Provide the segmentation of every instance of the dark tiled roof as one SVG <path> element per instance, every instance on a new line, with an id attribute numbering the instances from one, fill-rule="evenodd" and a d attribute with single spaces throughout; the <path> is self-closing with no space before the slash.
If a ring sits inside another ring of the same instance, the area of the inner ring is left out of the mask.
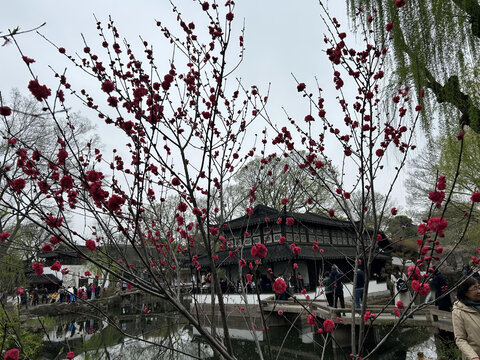
<path id="1" fill-rule="evenodd" d="M 62 280 L 58 279 L 54 274 L 43 274 L 39 276 L 35 274 L 31 273 L 32 274 L 27 274 L 27 279 L 26 279 L 29 284 L 61 284 Z"/>
<path id="2" fill-rule="evenodd" d="M 352 222 L 334 219 L 310 212 L 305 213 L 293 212 L 279 210 L 263 205 L 258 205 L 254 208 L 252 216 L 245 215 L 239 218 L 232 220 L 225 224 L 231 229 L 235 229 L 244 228 L 248 226 L 265 223 L 265 217 L 270 219 L 269 223 L 274 224 L 280 216 L 281 217 L 285 218 L 292 217 L 297 222 L 305 224 L 316 224 L 330 227 L 345 228 L 352 228 Z"/>

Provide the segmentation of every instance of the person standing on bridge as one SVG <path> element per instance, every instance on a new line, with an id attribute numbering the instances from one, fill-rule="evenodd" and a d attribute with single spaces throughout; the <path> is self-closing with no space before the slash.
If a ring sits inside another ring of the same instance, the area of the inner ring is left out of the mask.
<path id="1" fill-rule="evenodd" d="M 334 292 L 333 282 L 331 278 L 330 279 L 330 274 L 328 271 L 324 273 L 324 276 L 321 282 L 321 286 L 324 286 L 324 291 L 328 304 L 328 306 L 333 307 L 334 303 L 334 296 L 333 292 Z"/>
<path id="2" fill-rule="evenodd" d="M 339 299 L 341 308 L 345 308 L 344 296 L 343 289 L 342 278 L 344 274 L 338 267 L 336 264 L 332 265 L 332 270 L 330 274 L 330 277 L 333 283 L 334 292 L 334 307 L 337 308 L 338 302 Z"/>
<path id="3" fill-rule="evenodd" d="M 408 286 L 408 277 L 404 272 L 400 272 L 400 268 L 395 268 L 394 272 L 391 276 L 392 281 L 394 285 L 395 303 L 397 305 L 400 301 L 403 305 L 405 309 L 411 303 L 412 298 Z"/>
<path id="4" fill-rule="evenodd" d="M 436 269 L 435 269 L 433 278 L 430 283 L 431 288 L 433 288 L 435 292 L 435 301 L 437 306 L 439 310 L 448 311 L 452 311 L 452 303 L 449 295 L 443 295 L 448 289 L 448 285 L 446 280 L 444 276 Z"/>
<path id="5" fill-rule="evenodd" d="M 454 303 L 452 315 L 452 319 L 456 344 L 462 353 L 462 360 L 480 360 L 480 286 L 477 280 L 473 277 L 469 277 L 457 287 L 457 301 Z"/>
<path id="6" fill-rule="evenodd" d="M 360 301 L 363 300 L 363 295 L 365 283 L 365 275 L 362 269 L 359 267 L 357 270 L 356 287 L 355 296 L 355 300 L 356 308 L 360 308 L 361 306 Z"/>

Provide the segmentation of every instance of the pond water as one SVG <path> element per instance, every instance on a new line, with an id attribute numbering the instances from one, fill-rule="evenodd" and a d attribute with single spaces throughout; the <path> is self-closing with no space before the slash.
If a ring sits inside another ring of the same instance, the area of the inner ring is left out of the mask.
<path id="1" fill-rule="evenodd" d="M 117 314 L 111 314 L 112 325 L 103 316 L 67 315 L 58 316 L 43 319 L 47 331 L 44 336 L 44 359 L 63 358 L 68 351 L 74 351 L 78 360 L 113 359 L 117 360 L 148 359 L 218 359 L 214 352 L 193 327 L 186 323 L 176 312 L 168 312 L 153 314 L 133 314 L 124 309 Z M 269 334 L 273 359 L 318 359 L 322 351 L 322 340 L 320 336 L 309 329 L 302 329 L 296 326 L 277 326 L 269 328 Z M 416 359 L 416 351 L 423 351 L 426 356 L 436 360 L 436 348 L 434 339 L 429 330 L 421 328 L 402 328 L 384 344 L 382 350 L 377 353 L 373 360 L 404 359 Z M 251 333 L 240 326 L 230 326 L 233 346 L 238 360 L 251 360 L 259 358 Z M 330 345 L 325 351 L 325 359 L 350 359 L 348 349 L 333 349 Z M 258 330 L 257 335 L 261 342 L 264 354 L 268 354 L 267 342 L 263 332 Z M 388 329 L 375 327 L 370 346 Z M 127 333 L 137 338 L 125 337 Z"/>

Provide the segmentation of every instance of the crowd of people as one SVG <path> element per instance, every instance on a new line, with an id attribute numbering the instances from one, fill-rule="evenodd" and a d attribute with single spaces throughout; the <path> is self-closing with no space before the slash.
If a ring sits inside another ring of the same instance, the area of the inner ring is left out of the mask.
<path id="1" fill-rule="evenodd" d="M 77 299 L 88 300 L 92 300 L 100 297 L 100 287 L 94 283 L 91 283 L 86 286 L 82 286 L 77 289 L 75 286 L 65 287 L 61 286 L 55 291 L 51 292 L 50 293 L 46 287 L 41 288 L 35 287 L 29 290 L 22 291 L 19 295 L 19 303 L 27 307 L 30 306 L 36 306 L 40 304 L 63 303 L 75 303 Z"/>

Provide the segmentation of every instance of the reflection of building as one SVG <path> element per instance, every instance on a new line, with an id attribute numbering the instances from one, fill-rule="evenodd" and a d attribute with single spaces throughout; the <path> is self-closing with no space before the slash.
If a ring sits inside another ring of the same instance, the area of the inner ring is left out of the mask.
<path id="1" fill-rule="evenodd" d="M 223 230 L 227 241 L 227 248 L 217 252 L 219 266 L 225 270 L 226 277 L 230 280 L 236 282 L 239 277 L 239 260 L 243 258 L 247 262 L 254 262 L 251 253 L 252 244 L 261 243 L 267 247 L 268 253 L 262 264 L 260 271 L 266 282 L 271 282 L 272 278 L 266 279 L 269 267 L 274 277 L 281 276 L 290 278 L 290 274 L 300 275 L 307 290 L 316 288 L 318 276 L 322 271 L 329 271 L 334 263 L 338 265 L 349 278 L 354 278 L 350 271 L 355 260 L 357 237 L 351 222 L 337 220 L 312 213 L 302 213 L 281 211 L 262 205 L 257 205 L 254 210 L 252 215 L 246 215 L 226 223 Z M 389 244 L 388 240 L 383 240 L 378 243 L 379 249 L 373 263 L 372 273 L 380 274 L 387 261 L 391 261 L 390 252 L 383 249 Z M 291 250 L 293 244 L 299 248 L 297 255 Z M 201 265 L 206 266 L 207 258 L 202 256 Z M 286 242 L 282 244 L 279 242 L 282 236 L 286 238 Z M 243 271 L 243 276 L 249 271 L 247 266 Z M 294 225 L 287 225 L 291 220 Z M 238 251 L 236 255 L 232 256 L 234 251 Z M 296 263 L 298 268 L 293 268 Z"/>

